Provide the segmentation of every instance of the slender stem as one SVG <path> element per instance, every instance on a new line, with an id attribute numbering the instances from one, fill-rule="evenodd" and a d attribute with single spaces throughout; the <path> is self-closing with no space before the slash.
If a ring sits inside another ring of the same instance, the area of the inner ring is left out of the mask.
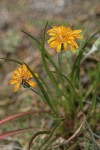
<path id="1" fill-rule="evenodd" d="M 42 96 L 39 92 L 35 91 L 32 87 L 29 87 L 29 89 L 37 94 L 41 97 L 43 98 L 43 94 Z"/>
<path id="2" fill-rule="evenodd" d="M 29 87 L 29 89 L 37 94 L 42 98 L 44 98 L 43 95 L 42 96 L 39 92 L 35 91 L 32 87 Z M 55 109 L 52 103 L 51 102 L 52 108 L 53 110 L 56 115 L 58 116 L 58 114 Z"/>
<path id="3" fill-rule="evenodd" d="M 85 122 L 85 126 L 89 133 L 91 137 L 91 138 L 95 145 L 97 145 L 96 142 L 94 135 L 90 127 L 90 126 L 86 120 Z"/>
<path id="4" fill-rule="evenodd" d="M 63 76 L 61 79 L 59 76 L 59 80 L 61 83 L 61 85 L 63 89 L 63 95 L 64 93 L 67 97 L 66 96 L 66 100 L 71 103 L 68 103 L 71 105 L 72 104 L 73 111 L 75 111 L 76 108 L 75 107 L 73 103 L 73 101 L 71 101 L 67 94 L 68 94 L 66 89 L 66 85 L 65 87 Z M 60 71 L 61 77 L 63 73 L 61 72 L 63 71 L 62 66 L 62 57 L 63 51 L 62 49 L 60 53 L 58 53 L 57 57 L 58 55 L 57 59 L 58 57 L 58 66 Z M 64 105 L 65 108 L 64 109 L 66 110 L 68 106 L 69 105 Z M 66 111 L 65 110 L 65 112 L 66 112 Z"/>
<path id="5" fill-rule="evenodd" d="M 62 63 L 61 59 L 62 55 L 62 52 L 58 53 L 57 57 L 58 55 L 58 64 L 61 74 L 62 72 Z"/>

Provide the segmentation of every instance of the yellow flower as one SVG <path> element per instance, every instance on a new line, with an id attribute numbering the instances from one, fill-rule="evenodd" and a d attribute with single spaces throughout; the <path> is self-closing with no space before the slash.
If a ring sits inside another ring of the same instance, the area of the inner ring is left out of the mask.
<path id="1" fill-rule="evenodd" d="M 82 39 L 84 37 L 78 34 L 83 31 L 79 30 L 73 30 L 69 27 L 61 26 L 55 26 L 51 29 L 47 31 L 49 32 L 46 32 L 51 36 L 53 36 L 47 41 L 50 46 L 50 48 L 56 48 L 56 50 L 59 54 L 60 51 L 64 49 L 66 52 L 68 45 L 69 45 L 72 52 L 73 52 L 75 48 L 78 48 L 78 46 L 76 42 L 74 41 L 78 38 Z"/>
<path id="2" fill-rule="evenodd" d="M 34 87 L 38 86 L 36 84 L 36 83 L 31 80 L 32 79 L 32 75 L 27 68 L 25 64 L 22 64 L 21 67 L 20 67 L 16 70 L 13 72 L 12 78 L 10 82 L 10 84 L 15 84 L 14 88 L 14 92 L 16 92 L 21 84 L 22 85 L 24 86 L 22 87 L 31 87 L 29 86 Z M 35 77 L 38 77 L 38 74 L 37 73 L 33 73 L 37 76 Z"/>

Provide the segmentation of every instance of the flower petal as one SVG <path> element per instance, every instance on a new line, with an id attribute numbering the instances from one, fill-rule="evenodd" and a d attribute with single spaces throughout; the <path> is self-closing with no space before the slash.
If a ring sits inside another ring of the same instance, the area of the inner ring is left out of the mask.
<path id="1" fill-rule="evenodd" d="M 22 65 L 23 69 L 23 70 L 27 71 L 27 68 L 25 64 Z"/>
<path id="2" fill-rule="evenodd" d="M 35 87 L 38 85 L 34 82 L 30 80 L 27 81 L 27 82 L 30 86 Z"/>
<path id="3" fill-rule="evenodd" d="M 40 76 L 36 73 L 34 73 L 36 77 L 38 77 Z"/>
<path id="4" fill-rule="evenodd" d="M 17 70 L 19 71 L 19 74 L 21 74 L 22 70 L 20 66 Z"/>
<path id="5" fill-rule="evenodd" d="M 81 35 L 77 35 L 76 39 L 77 38 L 83 39 L 83 36 Z"/>
<path id="6" fill-rule="evenodd" d="M 67 48 L 67 43 L 62 44 L 64 45 L 64 49 L 66 52 Z"/>
<path id="7" fill-rule="evenodd" d="M 75 52 L 74 46 L 72 45 L 70 45 L 70 48 L 73 53 Z"/>
<path id="8" fill-rule="evenodd" d="M 55 37 L 50 38 L 47 42 L 50 43 L 57 38 Z"/>
<path id="9" fill-rule="evenodd" d="M 77 43 L 74 41 L 73 40 L 72 45 L 75 46 L 77 48 L 79 48 Z"/>
<path id="10" fill-rule="evenodd" d="M 60 44 L 56 47 L 56 51 L 59 53 L 61 50 L 61 44 Z"/>
<path id="11" fill-rule="evenodd" d="M 82 32 L 82 30 L 74 30 L 73 33 L 76 33 L 74 34 Z"/>
<path id="12" fill-rule="evenodd" d="M 18 89 L 20 85 L 20 83 L 16 83 L 16 85 L 14 87 L 14 91 L 15 93 Z"/>
<path id="13" fill-rule="evenodd" d="M 10 84 L 14 84 L 18 82 L 17 80 L 12 79 L 10 82 Z"/>
<path id="14" fill-rule="evenodd" d="M 50 43 L 50 48 L 52 48 L 56 47 L 60 44 L 59 41 L 54 41 Z"/>
<path id="15" fill-rule="evenodd" d="M 14 76 L 20 76 L 20 74 L 18 70 L 15 70 L 13 73 Z"/>

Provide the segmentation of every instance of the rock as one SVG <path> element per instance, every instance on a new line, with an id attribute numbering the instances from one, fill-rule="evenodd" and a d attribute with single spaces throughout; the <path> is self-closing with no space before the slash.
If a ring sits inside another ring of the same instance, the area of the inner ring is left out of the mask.
<path id="1" fill-rule="evenodd" d="M 0 8 L 0 28 L 1 30 L 7 28 L 9 26 L 13 19 L 12 14 L 10 14 L 10 13 L 6 8 L 2 8 L 1 10 Z"/>
<path id="2" fill-rule="evenodd" d="M 31 8 L 34 12 L 35 11 L 43 13 L 57 14 L 61 12 L 62 11 L 63 11 L 65 4 L 65 2 L 66 0 L 41 0 L 43 1 L 39 0 L 35 1 L 37 0 L 30 0 L 29 3 L 30 10 Z M 67 0 L 68 1 L 70 0 Z"/>
<path id="3" fill-rule="evenodd" d="M 95 13 L 97 17 L 100 17 L 100 5 L 98 5 L 95 10 Z"/>

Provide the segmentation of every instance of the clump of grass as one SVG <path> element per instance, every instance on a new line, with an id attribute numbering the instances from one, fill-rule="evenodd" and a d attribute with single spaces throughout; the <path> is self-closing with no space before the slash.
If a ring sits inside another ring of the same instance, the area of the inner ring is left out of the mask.
<path id="1" fill-rule="evenodd" d="M 100 104 L 99 86 L 100 82 L 100 63 L 98 60 L 96 63 L 95 71 L 93 72 L 93 76 L 89 75 L 91 71 L 91 69 L 86 72 L 85 76 L 87 80 L 89 80 L 88 84 L 84 85 L 82 70 L 81 70 L 87 55 L 83 56 L 86 52 L 88 46 L 93 39 L 97 36 L 99 32 L 97 32 L 90 37 L 89 39 L 85 39 L 85 34 L 84 36 L 80 34 L 81 30 L 73 30 L 69 27 L 63 26 L 64 25 L 55 26 L 47 31 L 48 22 L 47 21 L 41 40 L 39 40 L 35 37 L 24 31 L 21 31 L 24 33 L 35 42 L 37 43 L 37 46 L 41 54 L 42 62 L 47 76 L 48 77 L 44 79 L 41 75 L 37 75 L 26 63 L 15 59 L 4 59 L 14 62 L 12 63 L 17 63 L 21 66 L 16 70 L 15 70 L 12 77 L 11 84 L 15 84 L 15 90 L 16 92 L 21 84 L 25 89 L 29 89 L 39 95 L 41 99 L 45 101 L 50 108 L 51 112 L 49 115 L 52 120 L 52 124 L 50 126 L 48 130 L 38 131 L 33 135 L 28 144 L 28 150 L 31 149 L 32 143 L 38 136 L 42 136 L 36 144 L 36 149 L 50 150 L 59 149 L 75 150 L 80 149 L 93 150 L 99 149 L 100 145 L 99 146 L 100 135 L 98 134 L 100 117 L 100 110 L 99 112 Z M 56 48 L 57 62 L 56 62 L 45 47 L 46 39 L 46 32 L 52 37 L 47 41 L 51 48 Z M 1 121 L 1 125 L 2 124 L 17 117 L 19 117 L 28 114 L 28 111 L 24 114 L 16 115 L 12 117 L 8 117 L 7 119 Z M 14 132 L 10 132 L 10 134 L 0 135 L 1 139 L 7 136 L 26 131 L 29 129 L 23 129 Z M 75 40 L 80 38 L 79 45 Z M 34 82 L 31 80 L 34 79 Z M 71 50 L 69 53 L 69 49 Z M 49 68 L 53 68 L 52 70 Z"/>

